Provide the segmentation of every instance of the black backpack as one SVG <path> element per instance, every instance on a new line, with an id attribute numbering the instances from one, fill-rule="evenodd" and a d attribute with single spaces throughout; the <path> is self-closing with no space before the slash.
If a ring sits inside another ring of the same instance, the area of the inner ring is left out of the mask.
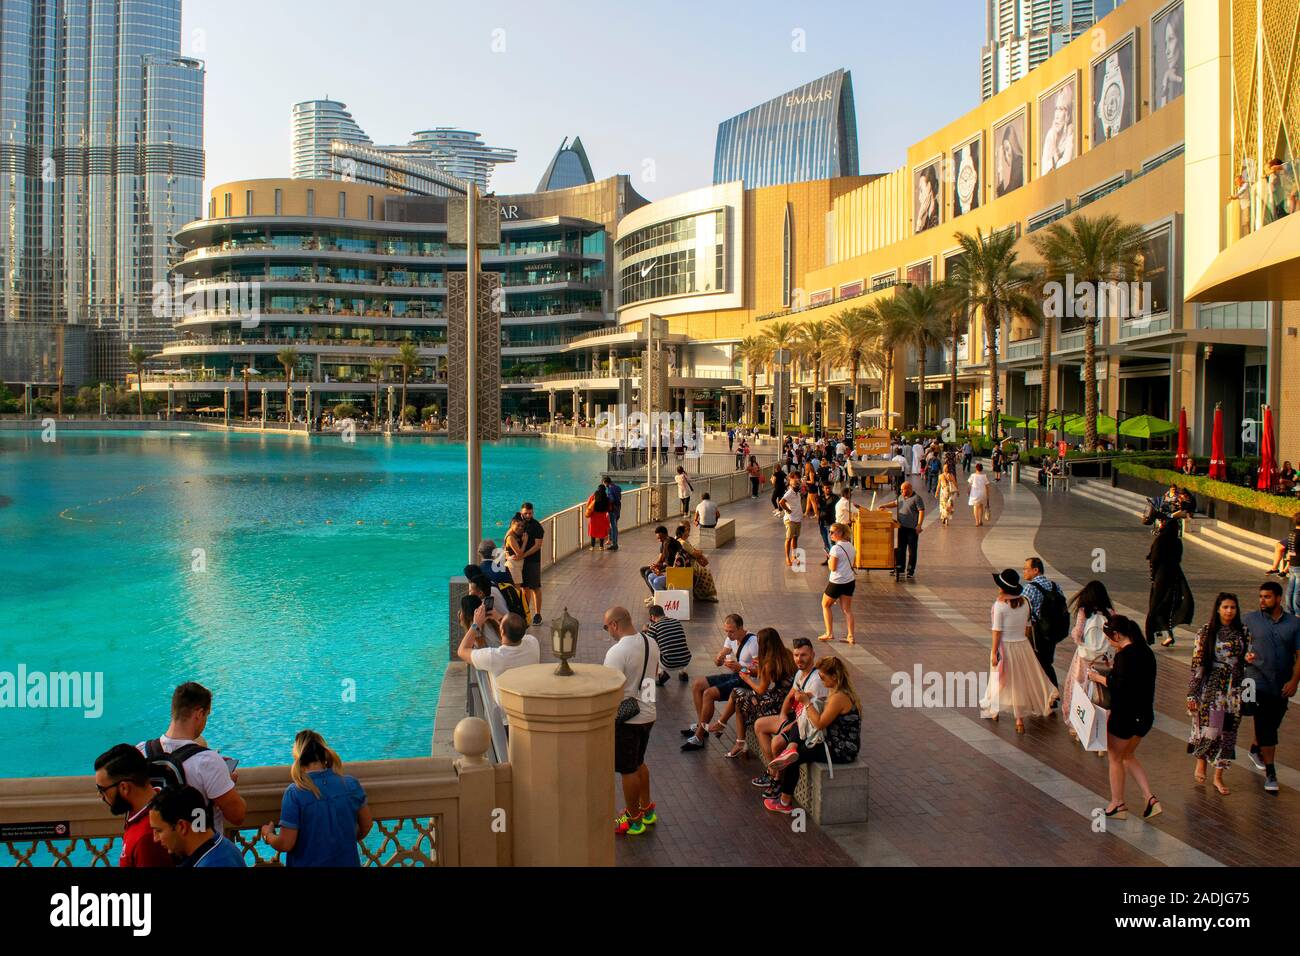
<path id="1" fill-rule="evenodd" d="M 150 784 L 160 790 L 172 788 L 183 788 L 188 785 L 183 766 L 185 762 L 196 754 L 211 749 L 195 743 L 186 744 L 169 753 L 163 750 L 160 739 L 151 739 L 145 743 L 145 754 L 147 762 Z M 213 803 L 205 796 L 204 811 L 208 829 L 212 829 L 212 822 L 215 818 Z"/>
<path id="2" fill-rule="evenodd" d="M 517 586 L 512 583 L 503 582 L 496 585 L 505 602 L 507 612 L 525 617 L 525 605 L 521 594 Z"/>
<path id="3" fill-rule="evenodd" d="M 1053 646 L 1063 640 L 1070 632 L 1070 622 L 1067 602 L 1063 591 L 1053 582 L 1050 588 L 1038 587 L 1043 596 L 1039 610 L 1033 622 L 1035 645 L 1039 647 Z M 1027 586 L 1032 587 L 1037 586 L 1031 581 Z"/>

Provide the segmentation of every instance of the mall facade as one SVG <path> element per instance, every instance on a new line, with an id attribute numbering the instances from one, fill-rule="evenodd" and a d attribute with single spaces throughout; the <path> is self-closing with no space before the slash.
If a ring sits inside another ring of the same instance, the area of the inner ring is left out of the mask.
<path id="1" fill-rule="evenodd" d="M 1229 455 L 1256 452 L 1245 426 L 1266 402 L 1282 415 L 1282 458 L 1300 459 L 1300 397 L 1289 384 L 1297 380 L 1297 231 L 1293 151 L 1299 106 L 1293 67 L 1300 0 L 1206 3 L 1186 22 L 1182 0 L 1129 0 L 1027 75 L 909 148 L 905 165 L 887 174 L 827 179 L 754 189 L 728 182 L 648 204 L 622 219 L 615 237 L 619 326 L 633 332 L 651 315 L 665 317 L 669 333 L 685 342 L 679 362 L 689 370 L 739 379 L 717 404 L 717 412 L 740 417 L 752 383 L 760 394 L 760 421 L 768 416 L 766 369 L 752 380 L 735 353 L 739 342 L 779 321 L 820 322 L 848 309 L 893 296 L 902 285 L 935 283 L 950 274 L 960 250 L 954 234 L 1015 230 L 1022 262 L 1035 262 L 1031 234 L 1072 215 L 1114 215 L 1145 230 L 1138 277 L 1142 308 L 1099 322 L 1095 341 L 1100 412 L 1122 419 L 1144 413 L 1174 420 L 1186 408 L 1195 451 L 1208 454 L 1213 410 L 1224 411 Z M 1033 322 L 1013 316 L 990 342 L 977 315 L 965 336 L 928 356 L 925 393 L 919 391 L 915 356 L 900 348 L 890 395 L 880 395 L 880 372 L 866 368 L 852 384 L 847 369 L 822 370 L 827 423 L 839 426 L 846 396 L 856 389 L 859 409 L 879 406 L 895 426 L 938 423 L 953 409 L 959 425 L 988 416 L 991 391 L 990 348 L 997 351 L 1002 414 L 1034 416 L 1044 387 L 1052 410 L 1068 413 L 1084 410 L 1082 318 L 1051 319 L 1052 366 L 1048 382 L 1042 377 L 1042 332 Z M 1247 242 L 1278 267 L 1259 281 L 1202 288 L 1207 271 L 1236 275 L 1250 265 L 1221 261 Z M 812 422 L 814 372 L 796 365 L 790 422 Z M 954 362 L 958 389 L 950 395 Z"/>

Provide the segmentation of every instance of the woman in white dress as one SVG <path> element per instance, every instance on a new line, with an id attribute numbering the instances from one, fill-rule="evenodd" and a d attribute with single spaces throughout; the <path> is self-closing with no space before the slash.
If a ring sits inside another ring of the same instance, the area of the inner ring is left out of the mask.
<path id="1" fill-rule="evenodd" d="M 976 527 L 983 525 L 985 517 L 988 513 L 988 476 L 984 473 L 982 464 L 976 463 L 974 472 L 969 477 L 970 494 L 968 502 L 973 509 Z"/>
<path id="2" fill-rule="evenodd" d="M 1104 625 L 1114 614 L 1113 603 L 1104 584 L 1096 579 L 1085 585 L 1071 601 L 1071 607 L 1074 613 L 1074 623 L 1071 634 L 1076 650 L 1065 679 L 1061 685 L 1061 712 L 1068 717 L 1073 695 L 1080 685 L 1091 690 L 1086 675 L 1089 667 L 1095 664 L 1109 666 L 1111 646 L 1104 632 Z M 1077 740 L 1077 733 L 1070 727 L 1070 735 Z M 1100 756 L 1105 751 L 1097 751 Z"/>
<path id="3" fill-rule="evenodd" d="M 1014 715 L 1016 733 L 1025 733 L 1024 716 L 1048 716 L 1052 715 L 1052 701 L 1058 695 L 1039 663 L 1026 633 L 1030 618 L 1030 607 L 1018 574 L 1013 568 L 992 575 L 1000 591 L 992 607 L 990 671 L 986 692 L 980 702 L 981 716 L 996 721 L 1000 713 L 1010 712 Z"/>

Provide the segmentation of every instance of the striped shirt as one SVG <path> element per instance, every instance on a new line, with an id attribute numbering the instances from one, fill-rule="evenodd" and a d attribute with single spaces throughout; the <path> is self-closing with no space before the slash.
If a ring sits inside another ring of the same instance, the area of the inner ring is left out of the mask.
<path id="1" fill-rule="evenodd" d="M 682 669 L 690 664 L 692 657 L 684 630 L 680 621 L 669 618 L 662 618 L 648 624 L 644 631 L 659 645 L 661 664 L 666 669 Z"/>

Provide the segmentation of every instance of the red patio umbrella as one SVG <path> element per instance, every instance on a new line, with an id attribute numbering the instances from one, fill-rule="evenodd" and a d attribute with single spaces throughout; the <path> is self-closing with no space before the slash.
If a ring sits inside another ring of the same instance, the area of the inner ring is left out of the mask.
<path id="1" fill-rule="evenodd" d="M 1177 451 L 1175 462 L 1175 469 L 1181 472 L 1189 460 L 1188 449 L 1188 437 L 1187 420 L 1185 408 L 1180 408 Z"/>
<path id="2" fill-rule="evenodd" d="M 1277 470 L 1277 458 L 1271 406 L 1264 405 L 1263 430 L 1261 445 L 1261 461 L 1257 483 L 1257 489 L 1263 491 L 1271 490 Z"/>
<path id="3" fill-rule="evenodd" d="M 1208 474 L 1210 478 L 1219 479 L 1226 479 L 1226 462 L 1224 456 L 1223 419 L 1221 407 L 1216 405 L 1213 424 L 1211 460 Z"/>

